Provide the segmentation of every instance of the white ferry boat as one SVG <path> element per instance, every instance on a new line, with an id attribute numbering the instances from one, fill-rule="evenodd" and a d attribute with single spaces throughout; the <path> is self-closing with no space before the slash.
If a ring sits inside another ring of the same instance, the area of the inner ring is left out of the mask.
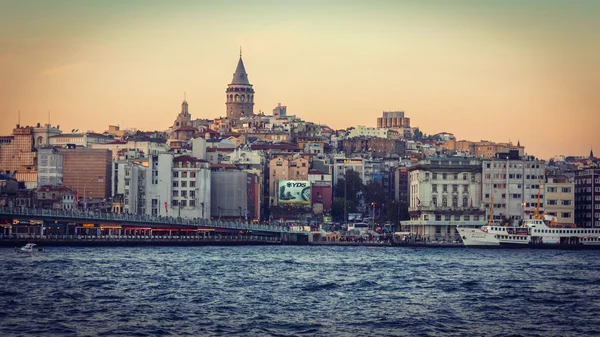
<path id="1" fill-rule="evenodd" d="M 480 228 L 467 228 L 461 227 L 457 228 L 460 235 L 465 246 L 470 247 L 501 247 L 562 248 L 600 248 L 600 229 L 594 228 L 572 228 L 547 226 L 553 222 L 545 218 L 539 218 L 535 219 L 525 219 L 521 226 L 502 226 L 498 224 L 489 224 Z"/>

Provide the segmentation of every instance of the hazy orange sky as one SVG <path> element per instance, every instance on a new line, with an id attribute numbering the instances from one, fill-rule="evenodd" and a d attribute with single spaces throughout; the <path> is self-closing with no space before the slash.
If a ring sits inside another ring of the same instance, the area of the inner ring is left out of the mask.
<path id="1" fill-rule="evenodd" d="M 46 123 L 49 117 L 65 131 L 73 129 L 104 131 L 110 123 L 145 130 L 163 130 L 173 124 L 186 91 L 192 118 L 213 118 L 225 115 L 225 87 L 231 80 L 242 45 L 244 62 L 255 91 L 255 111 L 271 112 L 278 102 L 288 106 L 288 113 L 337 128 L 360 125 L 373 126 L 383 110 L 404 110 L 413 124 L 427 133 L 452 132 L 460 139 L 522 142 L 527 152 L 545 159 L 555 154 L 588 155 L 591 146 L 600 153 L 600 31 L 600 1 L 398 1 L 149 1 L 50 1 L 0 1 L 0 134 L 9 135 L 21 112 L 21 124 Z"/>

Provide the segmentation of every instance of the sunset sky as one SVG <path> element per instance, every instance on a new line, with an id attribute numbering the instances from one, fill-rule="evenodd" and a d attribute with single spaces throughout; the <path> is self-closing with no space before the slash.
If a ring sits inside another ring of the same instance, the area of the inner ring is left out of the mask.
<path id="1" fill-rule="evenodd" d="M 64 132 L 72 129 L 104 131 L 110 123 L 143 130 L 166 130 L 176 118 L 185 91 L 193 119 L 225 116 L 225 88 L 231 80 L 242 45 L 245 67 L 256 92 L 254 111 L 270 113 L 278 102 L 288 106 L 288 112 L 305 120 L 323 123 L 337 129 L 358 125 L 373 126 L 383 110 L 404 110 L 412 123 L 426 133 L 452 132 L 460 139 L 522 142 L 528 153 L 546 159 L 555 154 L 588 155 L 591 147 L 600 155 L 600 1 L 484 1 L 310 1 L 161 1 L 143 0 L 66 1 L 0 0 L 0 135 L 8 135 L 17 122 L 19 109 L 23 126 L 48 122 L 60 125 Z"/>

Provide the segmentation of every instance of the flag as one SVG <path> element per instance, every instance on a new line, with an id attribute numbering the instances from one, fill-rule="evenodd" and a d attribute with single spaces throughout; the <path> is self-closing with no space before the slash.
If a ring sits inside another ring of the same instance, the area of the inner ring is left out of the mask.
<path id="1" fill-rule="evenodd" d="M 417 198 L 418 202 L 417 206 L 421 206 L 421 202 L 419 198 Z"/>
<path id="2" fill-rule="evenodd" d="M 166 201 L 164 202 L 165 212 L 168 213 L 168 205 Z"/>
<path id="3" fill-rule="evenodd" d="M 470 199 L 470 203 L 471 209 L 473 206 L 473 201 L 471 197 Z"/>

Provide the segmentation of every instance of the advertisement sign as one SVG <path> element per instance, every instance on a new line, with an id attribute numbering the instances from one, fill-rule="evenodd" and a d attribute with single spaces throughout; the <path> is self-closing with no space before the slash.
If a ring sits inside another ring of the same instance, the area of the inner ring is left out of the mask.
<path id="1" fill-rule="evenodd" d="M 296 204 L 311 205 L 311 186 L 309 181 L 301 181 L 283 180 L 279 181 L 278 196 L 279 203 L 284 204 Z"/>

